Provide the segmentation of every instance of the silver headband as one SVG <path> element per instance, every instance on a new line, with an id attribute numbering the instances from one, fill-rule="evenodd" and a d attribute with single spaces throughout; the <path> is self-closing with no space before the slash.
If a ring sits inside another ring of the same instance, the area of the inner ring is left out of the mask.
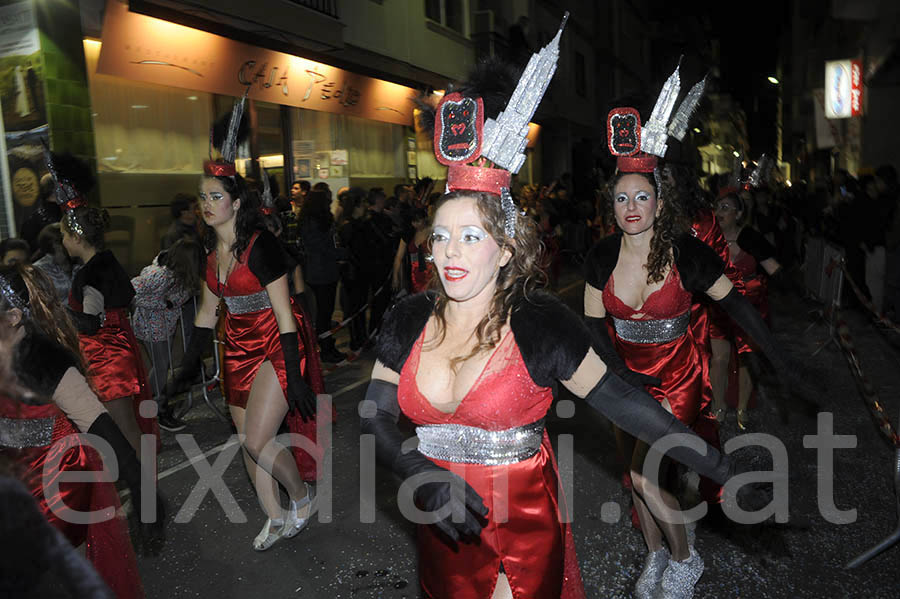
<path id="1" fill-rule="evenodd" d="M 29 307 L 13 289 L 9 281 L 0 273 L 0 295 L 14 308 L 20 309 L 26 316 L 29 315 L 30 311 Z"/>
<path id="2" fill-rule="evenodd" d="M 78 221 L 76 216 L 74 210 L 68 210 L 65 214 L 67 228 L 80 237 L 83 237 L 85 233 L 83 228 Z"/>
<path id="3" fill-rule="evenodd" d="M 511 238 L 515 237 L 517 218 L 518 214 L 515 204 L 508 188 L 502 186 L 500 195 L 501 201 L 501 205 L 504 215 L 504 230 L 506 237 Z"/>

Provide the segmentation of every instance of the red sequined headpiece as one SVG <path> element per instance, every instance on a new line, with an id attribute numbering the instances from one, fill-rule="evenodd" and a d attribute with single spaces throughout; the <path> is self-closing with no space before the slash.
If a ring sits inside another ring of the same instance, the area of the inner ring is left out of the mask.
<path id="1" fill-rule="evenodd" d="M 205 174 L 209 176 L 224 177 L 232 177 L 237 174 L 236 165 L 233 163 L 229 163 L 221 161 L 206 160 L 203 165 Z"/>

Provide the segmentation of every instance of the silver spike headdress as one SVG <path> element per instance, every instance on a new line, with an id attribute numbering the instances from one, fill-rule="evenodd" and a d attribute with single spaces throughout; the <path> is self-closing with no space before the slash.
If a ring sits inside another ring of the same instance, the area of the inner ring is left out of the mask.
<path id="1" fill-rule="evenodd" d="M 221 153 L 221 160 L 211 160 L 204 162 L 204 172 L 211 176 L 235 176 L 237 173 L 235 165 L 239 133 L 245 103 L 250 89 L 249 84 L 240 99 L 236 101 L 231 113 L 230 119 L 225 132 L 224 140 L 220 149 Z M 211 151 L 213 144 L 211 131 Z"/>
<path id="2" fill-rule="evenodd" d="M 15 292 L 7 278 L 0 274 L 0 295 L 10 304 L 12 308 L 17 308 L 23 312 L 28 317 L 30 310 L 26 301 Z"/>
<path id="3" fill-rule="evenodd" d="M 41 138 L 43 153 L 46 165 L 56 187 L 56 201 L 63 210 L 68 229 L 80 237 L 84 235 L 84 229 L 78 221 L 76 216 L 75 209 L 86 205 L 85 198 L 68 178 L 60 174 L 57 168 L 55 160 L 46 139 Z"/>
<path id="4" fill-rule="evenodd" d="M 448 166 L 447 191 L 463 190 L 484 192 L 499 195 L 505 218 L 504 233 L 509 238 L 515 237 L 516 225 L 519 212 L 510 192 L 511 175 L 518 172 L 525 161 L 529 124 L 557 68 L 560 39 L 569 15 L 566 11 L 557 34 L 547 45 L 531 57 L 505 107 L 496 118 L 484 119 L 484 105 L 481 98 L 469 97 L 456 92 L 445 95 L 437 107 L 435 118 L 434 147 L 437 160 Z M 478 158 L 489 160 L 500 169 L 472 165 Z"/>

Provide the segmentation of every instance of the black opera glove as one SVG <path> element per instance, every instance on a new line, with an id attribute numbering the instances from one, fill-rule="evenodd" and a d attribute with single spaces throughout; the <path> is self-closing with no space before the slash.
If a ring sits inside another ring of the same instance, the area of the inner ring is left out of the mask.
<path id="1" fill-rule="evenodd" d="M 131 494 L 135 512 L 139 520 L 140 547 L 145 555 L 158 555 L 164 539 L 165 505 L 160 495 L 155 492 L 156 512 L 156 518 L 146 523 L 141 519 L 143 495 L 142 467 L 132 447 L 108 413 L 104 412 L 96 418 L 89 428 L 88 433 L 99 436 L 108 442 L 113 449 L 118 466 L 120 476 L 125 482 Z"/>
<path id="2" fill-rule="evenodd" d="M 818 405 L 823 392 L 814 382 L 814 377 L 802 366 L 781 350 L 757 309 L 740 293 L 734 287 L 725 297 L 717 302 L 728 314 L 760 348 L 772 364 L 782 385 L 796 394 L 809 404 Z"/>
<path id="3" fill-rule="evenodd" d="M 302 378 L 299 351 L 299 341 L 298 332 L 281 333 L 279 337 L 284 357 L 287 383 L 287 401 L 290 409 L 298 411 L 304 421 L 308 421 L 314 417 L 316 412 L 316 395 L 311 388 Z M 316 351 L 312 347 L 309 351 Z"/>
<path id="4" fill-rule="evenodd" d="M 379 463 L 389 468 L 402 480 L 422 473 L 433 473 L 439 477 L 440 481 L 421 483 L 415 488 L 413 500 L 419 508 L 428 512 L 434 512 L 449 504 L 451 508 L 447 517 L 433 524 L 453 541 L 472 539 L 479 537 L 488 510 L 479 494 L 459 476 L 437 465 L 415 449 L 402 454 L 402 445 L 405 440 L 397 425 L 400 413 L 397 396 L 397 385 L 373 378 L 367 390 L 366 401 L 372 401 L 378 407 L 374 414 L 362 416 L 361 425 L 363 434 L 374 434 L 376 441 L 376 458 Z M 465 513 L 464 522 L 454 522 L 452 514 Z M 462 495 L 452 492 L 454 488 L 465 490 Z"/>
<path id="5" fill-rule="evenodd" d="M 659 378 L 636 372 L 628 368 L 621 356 L 616 352 L 613 341 L 610 337 L 605 318 L 598 318 L 586 316 L 585 321 L 590 332 L 593 345 L 599 356 L 606 365 L 610 369 L 631 385 L 636 387 L 651 386 L 658 386 L 662 383 Z"/>
<path id="6" fill-rule="evenodd" d="M 181 370 L 174 379 L 172 389 L 170 389 L 169 395 L 177 394 L 187 389 L 200 371 L 202 364 L 202 355 L 212 342 L 214 333 L 212 328 L 195 326 L 190 337 L 188 344 L 183 356 L 181 364 Z"/>
<path id="7" fill-rule="evenodd" d="M 94 335 L 98 332 L 102 325 L 101 316 L 95 315 L 73 310 L 67 307 L 66 309 L 76 328 L 80 334 L 89 335 Z"/>
<path id="8" fill-rule="evenodd" d="M 608 371 L 585 398 L 588 404 L 606 417 L 619 428 L 650 445 L 662 438 L 672 434 L 688 435 L 696 447 L 692 448 L 685 444 L 676 444 L 665 451 L 666 455 L 723 486 L 732 476 L 750 470 L 740 458 L 736 459 L 722 453 L 701 439 L 690 429 L 662 407 L 659 402 L 645 391 L 628 384 L 614 373 Z M 737 503 L 746 509 L 755 511 L 768 504 L 771 499 L 771 493 L 763 487 L 748 484 L 740 487 L 737 493 Z"/>

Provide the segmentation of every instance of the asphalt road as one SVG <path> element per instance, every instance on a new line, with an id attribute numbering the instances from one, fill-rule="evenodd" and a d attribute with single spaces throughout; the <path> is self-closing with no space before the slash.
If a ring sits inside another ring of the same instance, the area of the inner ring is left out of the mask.
<path id="1" fill-rule="evenodd" d="M 339 417 L 333 431 L 331 514 L 327 521 L 314 521 L 301 534 L 261 554 L 252 550 L 251 542 L 265 521 L 241 462 L 229 441 L 232 430 L 201 403 L 188 414 L 189 427 L 184 431 L 204 454 L 199 466 L 224 467 L 222 479 L 237 508 L 229 509 L 210 491 L 194 513 L 168 525 L 167 545 L 160 556 L 138 560 L 148 598 L 318 598 L 419 597 L 414 527 L 402 518 L 396 504 L 396 486 L 387 472 L 377 470 L 374 501 L 361 492 L 360 477 L 372 477 L 373 456 L 360 448 L 357 404 L 363 399 L 373 360 L 371 350 L 350 365 L 333 371 L 325 378 Z M 809 357 L 829 333 L 809 315 L 816 306 L 796 298 L 773 298 L 777 337 L 826 388 L 819 410 L 833 414 L 834 434 L 848 436 L 856 447 L 833 450 L 833 498 L 838 510 L 856 509 L 854 521 L 843 524 L 830 523 L 821 515 L 817 498 L 818 451 L 804 447 L 804 436 L 817 433 L 818 419 L 789 398 L 761 403 L 754 412 L 753 431 L 772 434 L 783 442 L 789 464 L 789 523 L 752 526 L 723 525 L 707 518 L 698 526 L 696 546 L 707 567 L 694 596 L 701 598 L 900 598 L 900 547 L 894 547 L 856 570 L 843 569 L 849 560 L 892 532 L 898 524 L 898 511 L 891 480 L 893 454 L 861 400 L 842 354 L 831 344 L 813 358 Z M 552 410 L 547 426 L 552 439 L 573 439 L 573 531 L 588 597 L 630 598 L 646 550 L 640 533 L 630 525 L 630 496 L 622 489 L 613 436 L 606 421 L 576 400 L 574 417 L 561 418 Z M 861 314 L 847 315 L 865 372 L 874 382 L 888 415 L 895 421 L 900 407 L 900 354 L 894 346 L 900 334 L 878 332 Z M 159 464 L 160 486 L 174 516 L 198 484 L 201 475 L 173 434 L 164 432 Z M 582 287 L 577 280 L 564 281 L 561 296 L 575 309 L 580 311 Z M 744 449 L 761 468 L 771 462 L 764 448 Z M 723 441 L 737 435 L 733 415 L 722 431 Z"/>

